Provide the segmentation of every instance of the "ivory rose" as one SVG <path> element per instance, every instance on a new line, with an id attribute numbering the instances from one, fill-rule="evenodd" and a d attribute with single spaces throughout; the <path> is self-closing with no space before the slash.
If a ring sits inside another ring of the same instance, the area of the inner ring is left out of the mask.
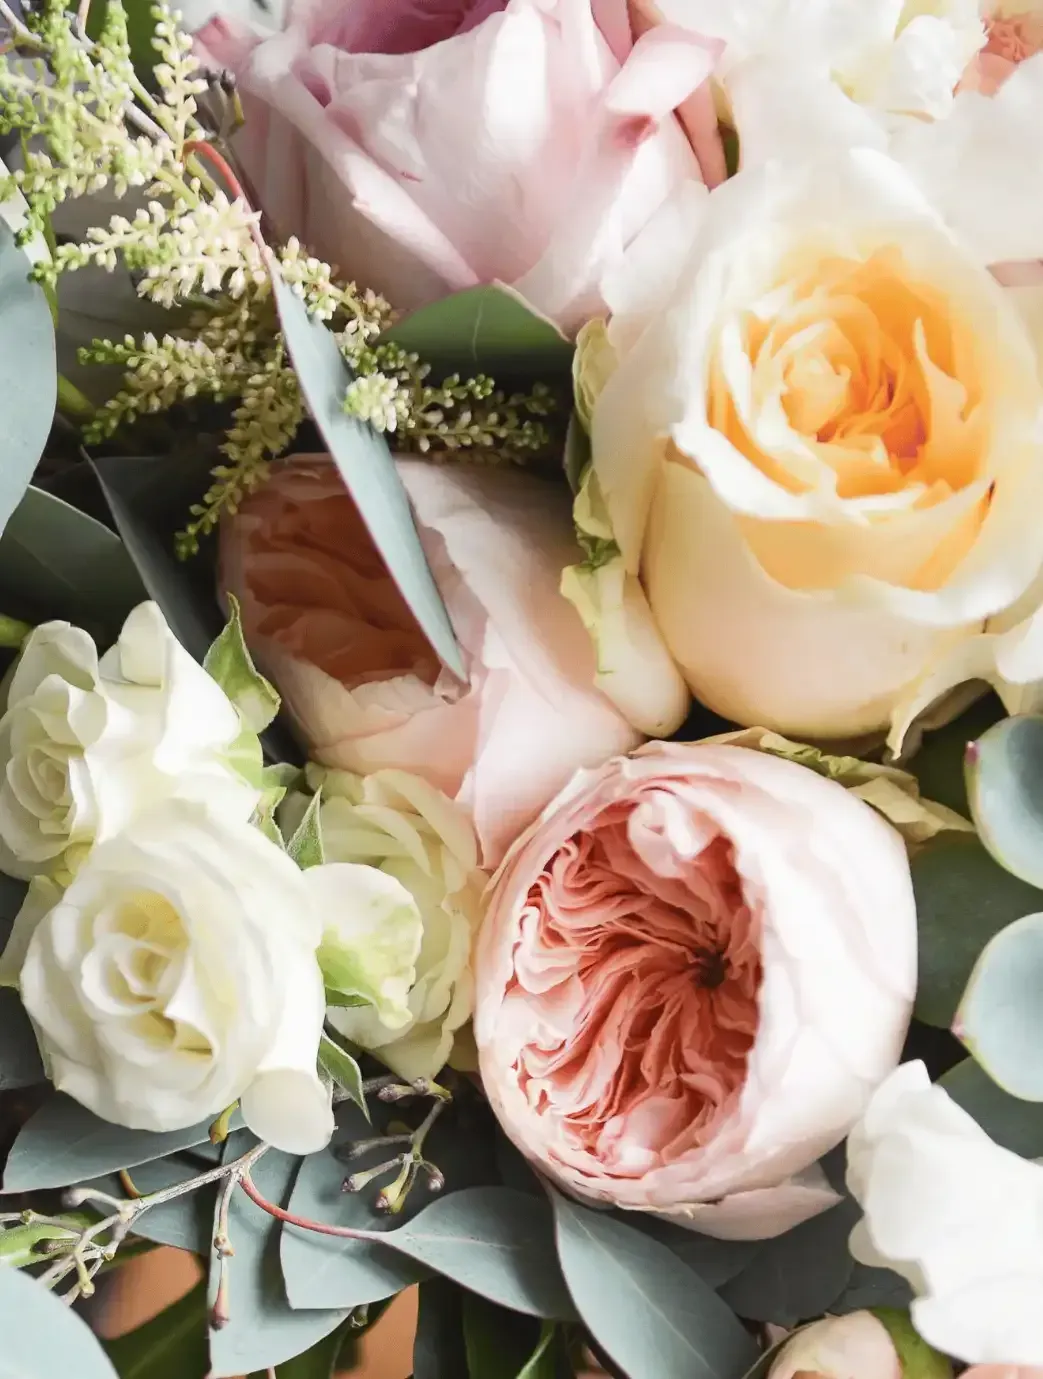
<path id="1" fill-rule="evenodd" d="M 595 659 L 574 612 L 557 592 L 558 571 L 576 549 L 556 489 L 535 478 L 498 469 L 399 461 L 430 564 L 462 648 L 469 681 L 463 685 L 441 667 L 384 567 L 329 458 L 299 456 L 282 465 L 222 528 L 221 583 L 239 598 L 247 642 L 280 691 L 316 762 L 364 775 L 388 767 L 414 772 L 465 807 L 472 816 L 486 865 L 496 865 L 508 845 L 579 767 L 594 765 L 637 744 L 638 736 L 592 686 Z"/>
<path id="2" fill-rule="evenodd" d="M 851 1253 L 865 1264 L 887 1266 L 906 1277 L 917 1295 L 910 1311 L 917 1330 L 927 1342 L 957 1359 L 992 1366 L 1043 1366 L 1043 1313 L 1038 1306 L 1043 1283 L 1043 1167 L 1000 1147 L 940 1086 L 932 1086 L 922 1062 L 903 1064 L 879 1087 L 848 1141 L 848 1187 L 866 1214 L 851 1236 Z"/>
<path id="3" fill-rule="evenodd" d="M 796 1379 L 800 1376 L 814 1375 L 824 1379 L 903 1379 L 903 1368 L 891 1337 L 883 1323 L 869 1311 L 862 1310 L 842 1317 L 828 1317 L 802 1329 L 783 1346 L 768 1371 L 768 1379 Z M 911 1374 L 908 1379 L 921 1379 Z"/>
<path id="4" fill-rule="evenodd" d="M 477 947 L 475 1032 L 483 1086 L 504 1129 L 520 1150 L 564 1190 L 602 1205 L 660 1213 L 704 1233 L 737 1239 L 776 1236 L 837 1201 L 815 1161 L 843 1138 L 900 1054 L 915 989 L 916 945 L 915 910 L 905 849 L 896 831 L 843 787 L 791 762 L 736 746 L 655 743 L 576 778 L 513 848 L 491 889 Z"/>
<path id="5" fill-rule="evenodd" d="M 496 280 L 513 284 L 540 310 L 569 328 L 598 306 L 598 277 L 683 180 L 700 178 L 699 163 L 671 111 L 705 82 L 720 46 L 669 25 L 633 43 L 624 0 L 453 0 L 433 6 L 400 0 L 290 0 L 286 31 L 260 39 L 242 22 L 215 18 L 197 35 L 205 56 L 235 74 L 248 119 L 235 148 L 257 201 L 285 237 L 292 234 L 348 274 L 407 310 L 453 291 Z M 702 135 L 713 156 L 720 157 L 715 124 Z"/>
<path id="6" fill-rule="evenodd" d="M 802 738 L 837 739 L 881 731 L 894 721 L 897 747 L 912 714 L 959 681 L 991 673 L 994 648 L 978 636 L 989 619 L 1021 617 L 1040 603 L 1032 588 L 1043 560 L 1043 530 L 1033 517 L 1043 503 L 1042 390 L 1033 316 L 986 271 L 986 259 L 939 216 L 897 161 L 860 147 L 821 159 L 750 166 L 712 196 L 697 189 L 654 224 L 606 290 L 613 312 L 606 337 L 617 361 L 592 409 L 593 461 L 577 500 L 576 523 L 598 555 L 564 583 L 599 645 L 600 682 L 639 727 L 675 728 L 686 709 L 682 683 L 724 717 Z M 674 661 L 643 677 L 641 703 L 614 688 L 613 669 L 653 663 L 618 616 L 622 581 L 643 640 L 657 628 Z M 1025 64 L 990 104 L 1005 115 L 1041 58 Z M 976 206 L 965 214 L 997 237 L 1027 236 L 1030 228 L 993 226 L 989 208 Z M 1024 656 L 1007 677 L 1027 682 L 1043 674 L 1043 658 Z"/>

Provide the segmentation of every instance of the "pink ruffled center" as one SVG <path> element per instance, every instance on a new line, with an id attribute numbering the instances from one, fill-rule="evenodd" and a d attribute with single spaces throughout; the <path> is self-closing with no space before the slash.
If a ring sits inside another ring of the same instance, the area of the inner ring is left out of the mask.
<path id="1" fill-rule="evenodd" d="M 985 24 L 987 40 L 983 51 L 1012 63 L 1017 64 L 1038 53 L 1043 45 L 1043 17 L 1032 13 L 1024 13 L 1001 18 L 986 19 Z"/>
<path id="2" fill-rule="evenodd" d="M 742 1089 L 758 1024 L 758 995 L 761 979 L 758 924 L 744 896 L 731 842 L 706 821 L 708 841 L 694 859 L 681 859 L 664 838 L 649 839 L 638 804 L 613 804 L 553 855 L 529 892 L 512 982 L 537 1033 L 520 1051 L 514 1071 L 534 1113 L 551 1117 L 569 1148 L 563 1157 L 592 1156 L 601 1172 L 630 1178 L 685 1157 L 709 1141 Z"/>
<path id="3" fill-rule="evenodd" d="M 345 52 L 397 55 L 416 53 L 472 30 L 493 14 L 505 10 L 508 0 L 354 0 L 342 7 L 342 13 L 316 37 L 316 41 L 330 44 Z"/>

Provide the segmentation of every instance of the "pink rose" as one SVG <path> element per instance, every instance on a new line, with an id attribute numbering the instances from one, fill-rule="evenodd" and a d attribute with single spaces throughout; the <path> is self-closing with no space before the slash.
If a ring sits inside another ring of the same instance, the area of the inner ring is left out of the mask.
<path id="1" fill-rule="evenodd" d="M 484 1088 L 505 1130 L 518 1147 L 563 1189 L 598 1204 L 660 1213 L 713 1236 L 755 1239 L 779 1234 L 838 1200 L 815 1164 L 857 1121 L 873 1088 L 893 1069 L 901 1050 L 915 990 L 917 921 L 905 849 L 896 831 L 844 788 L 792 763 L 734 746 L 651 743 L 630 756 L 578 776 L 511 851 L 489 895 L 477 951 L 475 1031 Z"/>
<path id="2" fill-rule="evenodd" d="M 463 652 L 469 681 L 461 685 L 438 661 L 389 575 L 331 461 L 326 456 L 298 456 L 282 464 L 221 528 L 221 583 L 240 600 L 247 643 L 280 692 L 316 762 L 365 774 L 396 766 L 421 776 L 471 809 L 486 865 L 496 865 L 511 842 L 580 767 L 596 765 L 640 740 L 605 698 L 593 689 L 593 655 L 578 616 L 557 590 L 561 567 L 576 556 L 568 510 L 552 486 L 517 471 L 399 461 L 425 548 Z"/>
<path id="3" fill-rule="evenodd" d="M 994 95 L 1021 62 L 1043 50 L 1043 11 L 1038 4 L 1032 9 L 1033 0 L 1027 0 L 1023 11 L 1011 2 L 988 5 L 990 12 L 985 18 L 986 42 L 969 66 L 961 82 L 961 89 L 977 90 L 986 95 Z"/>
<path id="4" fill-rule="evenodd" d="M 671 112 L 706 81 L 721 46 L 670 25 L 632 41 L 625 0 L 297 0 L 291 0 L 287 30 L 264 39 L 225 19 L 213 19 L 197 34 L 203 57 L 236 73 L 248 120 L 235 149 L 256 200 L 284 236 L 297 235 L 309 248 L 404 309 L 493 280 L 513 284 L 538 309 L 571 328 L 600 308 L 599 280 L 682 181 L 700 179 L 699 163 Z"/>
<path id="5" fill-rule="evenodd" d="M 800 1376 L 818 1376 L 822 1379 L 903 1379 L 903 1367 L 891 1336 L 884 1324 L 870 1312 L 863 1310 L 840 1317 L 828 1317 L 800 1330 L 781 1348 L 768 1373 L 768 1379 L 796 1379 Z M 944 1370 L 938 1370 L 934 1379 L 939 1379 Z"/>

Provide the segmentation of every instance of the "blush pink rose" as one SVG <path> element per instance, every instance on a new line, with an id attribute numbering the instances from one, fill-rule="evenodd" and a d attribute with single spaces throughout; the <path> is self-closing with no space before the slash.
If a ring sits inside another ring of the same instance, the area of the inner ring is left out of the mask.
<path id="1" fill-rule="evenodd" d="M 896 831 L 844 788 L 796 764 L 735 746 L 651 743 L 628 757 L 579 775 L 512 849 L 492 887 L 477 949 L 475 1031 L 484 1088 L 506 1132 L 523 1153 L 564 1190 L 600 1205 L 659 1213 L 705 1233 L 730 1239 L 776 1236 L 838 1201 L 815 1161 L 843 1138 L 900 1055 L 916 986 L 916 916 L 906 851 Z"/>
<path id="2" fill-rule="evenodd" d="M 466 685 L 442 668 L 384 566 L 332 462 L 325 456 L 297 456 L 282 464 L 221 528 L 221 586 L 239 598 L 247 643 L 264 671 L 273 679 L 315 762 L 364 774 L 386 768 L 405 768 L 470 808 L 487 865 L 496 866 L 509 844 L 580 767 L 597 765 L 641 740 L 593 687 L 593 654 L 577 614 L 557 591 L 561 567 L 576 557 L 568 506 L 558 503 L 556 488 L 518 471 L 398 461 L 428 558 L 461 646 L 468 675 Z"/>
<path id="3" fill-rule="evenodd" d="M 812 1375 L 824 1379 L 903 1379 L 903 1367 L 891 1335 L 881 1321 L 868 1310 L 860 1310 L 844 1316 L 827 1317 L 800 1330 L 783 1346 L 769 1369 L 767 1379 L 809 1379 Z"/>
<path id="4" fill-rule="evenodd" d="M 701 178 L 699 163 L 672 112 L 708 79 L 721 45 L 668 25 L 633 42 L 624 0 L 292 0 L 286 30 L 263 39 L 229 19 L 212 19 L 196 35 L 202 57 L 235 73 L 248 120 L 234 147 L 255 199 L 283 236 L 296 235 L 313 251 L 405 310 L 476 284 L 499 281 L 513 285 L 540 311 L 570 329 L 600 309 L 599 279 L 683 181 Z"/>
<path id="5" fill-rule="evenodd" d="M 1023 11 L 1009 5 L 997 7 L 993 15 L 985 17 L 986 42 L 965 73 L 961 83 L 961 89 L 978 90 L 987 96 L 996 93 L 1021 62 L 1043 50 L 1043 10 L 1027 8 Z"/>

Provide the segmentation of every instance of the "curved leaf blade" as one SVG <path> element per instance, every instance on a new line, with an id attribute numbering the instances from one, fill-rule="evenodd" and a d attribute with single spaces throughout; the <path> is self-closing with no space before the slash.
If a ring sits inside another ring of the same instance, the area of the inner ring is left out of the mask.
<path id="1" fill-rule="evenodd" d="M 1043 943 L 1043 912 L 1024 916 L 995 936 L 984 949 L 973 971 L 956 1016 L 953 1032 L 1001 1089 L 1028 1102 L 1043 1102 Z"/>
<path id="2" fill-rule="evenodd" d="M 204 1379 L 207 1369 L 207 1328 L 205 1287 L 201 1282 L 181 1299 L 138 1328 L 103 1344 L 121 1379 Z"/>
<path id="3" fill-rule="evenodd" d="M 631 1379 L 738 1379 L 758 1357 L 755 1343 L 732 1311 L 700 1278 L 677 1259 L 667 1247 L 603 1213 L 583 1208 L 554 1192 L 552 1196 L 560 1261 L 568 1286 L 581 1317 L 603 1349 Z"/>
<path id="4" fill-rule="evenodd" d="M 966 779 L 972 818 L 988 851 L 1007 871 L 1032 885 L 1043 888 L 1043 715 L 1018 715 L 996 723 L 966 749 Z"/>
<path id="5" fill-rule="evenodd" d="M 1014 1097 L 997 1085 L 974 1059 L 968 1058 L 946 1072 L 939 1080 L 940 1084 L 959 1105 L 971 1115 L 990 1137 L 1003 1147 L 1027 1159 L 1043 1158 L 1043 1106 Z"/>
<path id="6" fill-rule="evenodd" d="M 3 1343 L 0 1352 L 0 1374 L 11 1379 L 54 1379 L 58 1375 L 74 1375 L 78 1379 L 118 1379 L 117 1373 L 102 1347 L 83 1320 L 57 1296 L 17 1269 L 0 1267 L 0 1315 L 3 1319 Z"/>

